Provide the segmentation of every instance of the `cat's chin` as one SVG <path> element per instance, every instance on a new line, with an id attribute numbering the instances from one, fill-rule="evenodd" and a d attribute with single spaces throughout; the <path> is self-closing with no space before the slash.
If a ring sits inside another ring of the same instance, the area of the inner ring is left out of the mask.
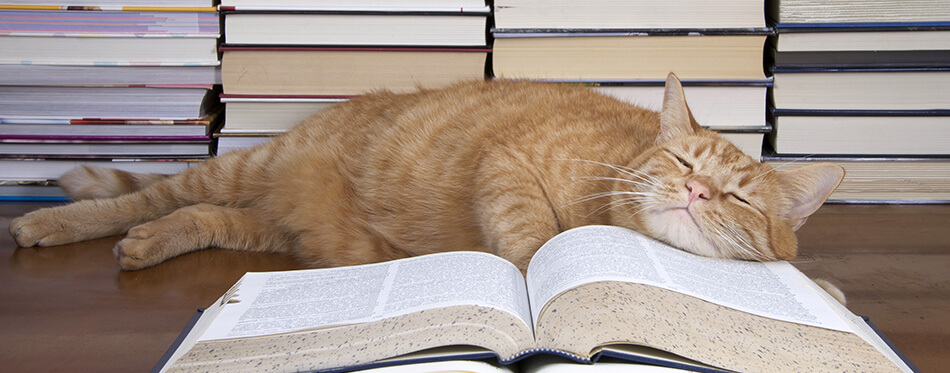
<path id="1" fill-rule="evenodd" d="M 726 257 L 723 253 L 717 248 L 703 232 L 701 226 L 694 215 L 684 208 L 670 208 L 652 212 L 644 216 L 643 223 L 648 235 L 691 253 L 709 257 Z"/>

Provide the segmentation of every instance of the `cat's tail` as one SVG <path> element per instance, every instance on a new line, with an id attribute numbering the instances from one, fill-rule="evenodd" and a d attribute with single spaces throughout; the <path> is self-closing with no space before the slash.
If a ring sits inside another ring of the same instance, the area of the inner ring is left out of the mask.
<path id="1" fill-rule="evenodd" d="M 60 176 L 58 182 L 68 197 L 75 201 L 90 199 L 110 198 L 134 192 L 166 179 L 172 175 L 156 174 L 146 174 L 134 173 L 108 168 L 84 165 L 69 171 Z"/>

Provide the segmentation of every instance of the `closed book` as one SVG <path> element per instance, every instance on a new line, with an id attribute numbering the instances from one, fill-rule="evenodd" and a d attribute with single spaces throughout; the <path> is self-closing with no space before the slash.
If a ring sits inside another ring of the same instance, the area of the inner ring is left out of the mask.
<path id="1" fill-rule="evenodd" d="M 754 32 L 739 34 L 704 34 L 606 33 L 562 33 L 549 30 L 541 33 L 527 32 L 495 33 L 492 59 L 494 74 L 499 78 L 573 80 L 662 79 L 673 70 L 683 80 L 724 80 L 765 79 L 762 63 L 762 54 L 767 34 Z"/>
<path id="2" fill-rule="evenodd" d="M 146 8 L 162 8 L 177 9 L 181 11 L 196 11 L 192 8 L 204 8 L 204 11 L 214 11 L 213 7 L 218 2 L 215 0 L 43 0 L 40 2 L 33 0 L 4 0 L 0 7 L 35 9 L 58 9 L 101 10 L 105 9 L 110 10 L 128 10 Z"/>
<path id="3" fill-rule="evenodd" d="M 0 54 L 0 63 L 13 64 L 90 65 L 217 65 L 217 39 L 220 33 L 217 12 L 163 12 L 75 11 L 0 10 L 0 34 L 0 49 L 13 52 Z"/>
<path id="4" fill-rule="evenodd" d="M 0 86 L 0 116 L 6 123 L 18 120 L 73 120 L 77 119 L 96 120 L 193 120 L 201 118 L 213 112 L 217 105 L 217 95 L 212 86 L 175 86 L 88 87 L 16 86 Z"/>
<path id="5" fill-rule="evenodd" d="M 870 155 L 906 156 L 911 155 L 950 155 L 950 111 L 919 112 L 879 111 L 853 112 L 819 111 L 815 112 L 801 111 L 785 111 L 777 110 L 774 119 L 774 129 L 770 136 L 770 143 L 779 154 Z"/>
<path id="6" fill-rule="evenodd" d="M 149 139 L 106 139 L 86 140 L 80 137 L 71 139 L 61 138 L 28 138 L 9 137 L 0 139 L 0 155 L 7 157 L 34 157 L 38 158 L 75 156 L 80 157 L 137 157 L 141 156 L 156 157 L 206 157 L 211 154 L 210 145 L 210 139 L 194 139 L 188 138 L 147 140 Z"/>
<path id="7" fill-rule="evenodd" d="M 950 110 L 950 68 L 901 69 L 775 69 L 773 73 L 774 77 L 773 100 L 776 109 L 800 110 L 855 110 L 860 111 L 871 110 Z"/>
<path id="8" fill-rule="evenodd" d="M 420 87 L 442 87 L 461 80 L 485 79 L 485 60 L 490 49 L 442 48 L 296 47 L 239 47 L 223 46 L 222 69 L 223 90 L 225 94 L 276 95 L 356 95 L 379 89 L 386 89 L 398 92 L 414 91 Z"/>
<path id="9" fill-rule="evenodd" d="M 157 120 L 115 119 L 111 120 L 93 119 L 65 119 L 61 120 L 38 119 L 34 120 L 21 118 L 6 119 L 0 118 L 0 137 L 10 137 L 15 136 L 26 137 L 47 136 L 101 138 L 119 137 L 123 138 L 192 137 L 208 137 L 218 123 L 222 110 L 219 108 L 213 112 L 201 118 L 188 120 Z"/>
<path id="10" fill-rule="evenodd" d="M 222 0 L 220 4 L 222 9 L 253 10 L 267 9 L 272 10 L 278 9 L 289 10 L 323 9 L 342 8 L 346 9 L 361 8 L 372 9 L 389 8 L 407 9 L 405 8 L 428 9 L 467 8 L 477 8 L 486 6 L 485 0 L 349 0 L 343 3 L 337 0 Z"/>
<path id="11" fill-rule="evenodd" d="M 112 86 L 147 85 L 169 85 L 192 84 L 210 85 L 221 84 L 220 67 L 215 65 L 201 66 L 99 66 L 63 65 L 8 64 L 0 64 L 0 85 L 59 86 Z"/>
<path id="12" fill-rule="evenodd" d="M 768 0 L 766 8 L 771 18 L 780 23 L 851 23 L 874 22 L 921 22 L 950 21 L 950 9 L 943 0 L 884 0 L 871 2 L 859 0 Z"/>
<path id="13" fill-rule="evenodd" d="M 266 143 L 272 140 L 276 133 L 269 134 L 267 133 L 222 133 L 216 135 L 217 143 L 215 155 L 219 155 L 234 151 L 252 147 Z"/>
<path id="14" fill-rule="evenodd" d="M 225 104 L 226 120 L 221 130 L 222 134 L 271 134 L 282 133 L 290 129 L 317 112 L 324 110 L 334 105 L 348 100 L 347 96 L 273 96 L 221 95 L 221 101 Z"/>
<path id="15" fill-rule="evenodd" d="M 760 28 L 765 26 L 764 2 L 751 0 L 733 0 L 712 2 L 699 0 L 639 1 L 605 0 L 573 1 L 565 0 L 494 0 L 495 25 L 499 28 L 553 29 L 655 29 Z"/>
<path id="16" fill-rule="evenodd" d="M 377 11 L 353 9 L 349 10 L 315 9 L 304 11 L 236 11 L 224 13 L 225 39 L 229 45 L 334 45 L 353 46 L 357 45 L 386 46 L 445 46 L 484 47 L 488 45 L 487 36 L 488 6 L 475 9 L 454 8 L 438 12 L 391 8 Z"/>
<path id="17" fill-rule="evenodd" d="M 945 67 L 950 66 L 950 23 L 871 23 L 849 24 L 776 24 L 777 33 L 771 53 L 772 64 L 778 69 L 799 68 L 888 68 Z"/>
<path id="18" fill-rule="evenodd" d="M 64 173 L 77 167 L 85 165 L 108 168 L 137 173 L 176 174 L 203 161 L 203 157 L 169 158 L 153 157 L 149 158 L 143 157 L 38 157 L 35 156 L 22 158 L 4 156 L 0 156 L 0 180 L 55 180 Z"/>
<path id="19" fill-rule="evenodd" d="M 782 171 L 805 166 L 819 162 L 832 162 L 845 168 L 846 172 L 843 180 L 828 200 L 833 203 L 919 204 L 938 203 L 943 204 L 950 203 L 950 158 L 943 156 L 922 157 L 904 156 L 866 156 L 862 157 L 846 156 L 812 156 L 768 154 L 762 160 L 774 168 Z"/>

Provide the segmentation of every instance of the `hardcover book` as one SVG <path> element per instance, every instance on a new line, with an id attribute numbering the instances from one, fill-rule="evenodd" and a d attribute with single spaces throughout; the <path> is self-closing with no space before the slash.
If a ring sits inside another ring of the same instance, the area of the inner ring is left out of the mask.
<path id="1" fill-rule="evenodd" d="M 809 156 L 769 154 L 762 159 L 776 169 L 781 171 L 805 166 L 819 162 L 832 162 L 846 168 L 845 178 L 828 200 L 837 203 L 912 204 L 950 204 L 950 157 L 944 156 L 915 157 L 906 155 L 890 156 L 855 156 L 841 155 Z"/>
<path id="2" fill-rule="evenodd" d="M 289 10 L 328 9 L 334 8 L 351 9 L 357 8 L 370 9 L 401 9 L 412 8 L 419 9 L 478 8 L 486 6 L 485 0 L 349 0 L 342 4 L 337 0 L 221 0 L 221 8 L 227 10 L 231 9 L 240 10 L 259 10 L 263 9 L 272 10 L 278 9 Z"/>
<path id="3" fill-rule="evenodd" d="M 413 361 L 412 353 L 450 346 L 472 346 L 471 353 L 448 353 L 444 359 L 496 356 L 503 363 L 512 363 L 537 354 L 554 354 L 587 364 L 605 356 L 700 371 L 839 371 L 846 368 L 859 371 L 898 372 L 912 370 L 861 318 L 856 317 L 787 262 L 750 262 L 702 257 L 680 251 L 624 228 L 605 226 L 587 226 L 563 232 L 546 243 L 531 260 L 526 277 L 512 264 L 496 256 L 478 252 L 450 252 L 361 266 L 285 272 L 249 273 L 203 313 L 160 369 L 171 371 L 231 371 L 252 369 L 337 371 L 403 363 L 400 357 Z"/>
<path id="4" fill-rule="evenodd" d="M 422 87 L 432 88 L 445 86 L 461 80 L 480 80 L 485 78 L 485 62 L 490 49 L 446 48 L 389 48 L 355 47 L 242 47 L 224 46 L 222 61 L 223 90 L 225 94 L 270 95 L 356 95 L 379 89 L 387 89 L 397 92 L 410 92 Z"/>
<path id="5" fill-rule="evenodd" d="M 950 66 L 950 22 L 936 23 L 895 23 L 783 24 L 775 25 L 777 31 L 770 57 L 775 68 L 782 69 L 800 68 L 804 69 L 823 68 L 902 68 L 945 67 Z"/>
<path id="6" fill-rule="evenodd" d="M 487 27 L 490 7 L 475 8 L 457 8 L 438 11 L 422 11 L 407 9 L 392 8 L 373 10 L 337 10 L 330 8 L 301 11 L 230 11 L 224 13 L 225 39 L 229 45 L 304 45 L 377 46 L 445 46 L 485 48 L 488 44 Z"/>
<path id="7" fill-rule="evenodd" d="M 221 100 L 225 105 L 226 118 L 225 123 L 221 130 L 221 134 L 275 134 L 285 132 L 317 112 L 324 110 L 337 104 L 347 101 L 349 97 L 339 96 L 260 96 L 222 95 Z"/>
<path id="8" fill-rule="evenodd" d="M 919 22 L 950 21 L 950 9 L 943 0 L 881 0 L 870 2 L 859 0 L 767 0 L 766 8 L 769 12 L 770 17 L 780 23 L 856 23 L 879 22 L 893 22 L 897 20 L 904 22 Z"/>
<path id="9" fill-rule="evenodd" d="M 767 36 L 765 32 L 744 32 L 737 34 L 725 34 L 628 32 L 562 33 L 551 30 L 540 32 L 500 32 L 496 29 L 492 60 L 495 76 L 502 78 L 558 80 L 594 80 L 663 79 L 671 70 L 684 80 L 750 80 L 766 78 L 762 63 L 762 55 Z"/>
<path id="10" fill-rule="evenodd" d="M 775 108 L 783 110 L 852 110 L 856 111 L 907 110 L 925 111 L 950 109 L 950 67 L 937 68 L 875 69 L 777 69 L 773 71 L 774 78 L 773 99 Z"/>
<path id="11" fill-rule="evenodd" d="M 672 29 L 739 28 L 744 29 L 765 27 L 764 2 L 752 0 L 734 0 L 714 2 L 691 0 L 641 1 L 601 0 L 575 1 L 563 0 L 494 0 L 494 13 L 496 28 L 552 29 Z"/>
<path id="12" fill-rule="evenodd" d="M 774 119 L 775 127 L 771 137 L 771 143 L 778 154 L 873 155 L 907 156 L 950 155 L 950 110 L 928 111 L 872 111 L 854 112 L 829 110 L 825 111 L 790 111 L 776 110 Z"/>

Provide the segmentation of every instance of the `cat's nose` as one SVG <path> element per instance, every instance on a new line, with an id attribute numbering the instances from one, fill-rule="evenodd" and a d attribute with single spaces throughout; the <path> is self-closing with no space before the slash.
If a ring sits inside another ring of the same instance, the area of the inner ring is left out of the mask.
<path id="1" fill-rule="evenodd" d="M 686 187 L 689 192 L 689 202 L 690 204 L 699 199 L 708 200 L 711 195 L 710 189 L 706 185 L 700 181 L 696 180 L 690 180 L 686 182 Z"/>

